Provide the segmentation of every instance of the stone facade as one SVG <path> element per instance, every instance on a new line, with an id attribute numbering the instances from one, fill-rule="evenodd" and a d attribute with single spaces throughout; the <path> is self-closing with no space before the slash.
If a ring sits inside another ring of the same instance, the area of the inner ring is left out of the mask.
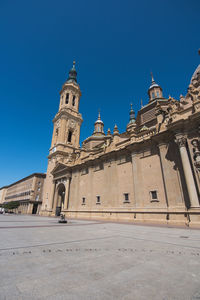
<path id="1" fill-rule="evenodd" d="M 16 212 L 26 214 L 39 214 L 41 207 L 43 195 L 43 190 L 44 180 L 46 176 L 46 174 L 40 173 L 34 173 L 6 187 L 6 191 L 4 188 L 4 195 L 2 199 L 2 203 L 6 203 L 12 201 L 19 201 L 20 205 L 17 210 Z"/>
<path id="2" fill-rule="evenodd" d="M 196 70 L 191 80 L 186 97 L 181 95 L 179 100 L 170 97 L 164 98 L 162 89 L 155 81 L 152 74 L 152 82 L 148 91 L 149 103 L 139 110 L 136 119 L 134 110 L 131 105 L 130 119 L 125 132 L 120 134 L 116 124 L 112 135 L 110 129 L 105 135 L 103 122 L 99 114 L 93 134 L 82 143 L 82 147 L 79 146 L 80 129 L 82 122 L 82 117 L 79 111 L 81 92 L 76 77 L 75 62 L 69 73 L 69 77 L 64 84 L 60 93 L 60 103 L 59 110 L 53 121 L 54 127 L 52 141 L 48 161 L 47 176 L 45 182 L 43 203 L 41 214 L 46 215 L 58 215 L 62 212 L 71 217 L 119 220 L 124 220 L 132 222 L 145 222 L 179 224 L 191 226 L 200 225 L 200 207 L 199 203 L 200 183 L 200 73 L 200 65 Z"/>

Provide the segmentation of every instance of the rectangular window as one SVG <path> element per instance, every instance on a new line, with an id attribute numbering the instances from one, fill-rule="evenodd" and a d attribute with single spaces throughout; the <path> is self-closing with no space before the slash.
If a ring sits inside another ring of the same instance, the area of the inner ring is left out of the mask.
<path id="1" fill-rule="evenodd" d="M 72 131 L 69 131 L 68 134 L 68 142 L 71 143 L 72 139 Z"/>
<path id="2" fill-rule="evenodd" d="M 68 104 L 69 100 L 69 93 L 67 93 L 66 96 L 65 103 Z"/>
<path id="3" fill-rule="evenodd" d="M 100 196 L 96 196 L 96 204 L 100 204 Z"/>
<path id="4" fill-rule="evenodd" d="M 129 194 L 128 193 L 124 193 L 124 202 L 129 202 Z"/>
<path id="5" fill-rule="evenodd" d="M 82 205 L 85 205 L 86 200 L 84 196 L 82 199 Z"/>
<path id="6" fill-rule="evenodd" d="M 154 191 L 150 191 L 151 201 L 158 201 L 158 197 L 157 192 L 155 189 Z"/>
<path id="7" fill-rule="evenodd" d="M 73 106 L 75 106 L 75 102 L 76 96 L 73 96 L 72 103 Z"/>

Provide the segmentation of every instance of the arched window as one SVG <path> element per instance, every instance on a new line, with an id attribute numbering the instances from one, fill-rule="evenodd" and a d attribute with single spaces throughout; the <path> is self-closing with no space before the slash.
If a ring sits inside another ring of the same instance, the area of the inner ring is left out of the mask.
<path id="1" fill-rule="evenodd" d="M 153 91 L 152 93 L 152 97 L 154 100 L 155 96 L 155 93 Z"/>
<path id="2" fill-rule="evenodd" d="M 69 102 L 69 93 L 66 94 L 65 104 L 68 104 Z"/>
<path id="3" fill-rule="evenodd" d="M 75 102 L 76 96 L 73 96 L 72 103 L 73 106 L 75 106 Z"/>
<path id="4" fill-rule="evenodd" d="M 72 136 L 72 131 L 69 131 L 68 134 L 68 142 L 70 142 L 71 144 Z"/>
<path id="5" fill-rule="evenodd" d="M 157 91 L 157 97 L 159 97 L 159 91 Z"/>

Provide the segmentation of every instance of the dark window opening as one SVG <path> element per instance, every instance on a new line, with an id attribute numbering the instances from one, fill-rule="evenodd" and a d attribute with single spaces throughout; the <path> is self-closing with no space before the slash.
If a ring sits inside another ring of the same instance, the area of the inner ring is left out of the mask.
<path id="1" fill-rule="evenodd" d="M 99 204 L 100 202 L 100 196 L 96 196 L 97 200 L 96 199 L 97 202 L 95 203 Z"/>
<path id="2" fill-rule="evenodd" d="M 75 102 L 76 96 L 73 96 L 72 103 L 73 106 L 75 106 Z"/>
<path id="3" fill-rule="evenodd" d="M 129 194 L 128 193 L 124 193 L 124 201 L 127 202 L 129 201 Z"/>
<path id="4" fill-rule="evenodd" d="M 68 142 L 70 142 L 71 144 L 72 138 L 72 131 L 69 131 L 68 136 Z"/>
<path id="5" fill-rule="evenodd" d="M 151 199 L 153 200 L 157 200 L 158 199 L 157 196 L 157 191 L 153 191 L 149 192 L 151 193 Z"/>
<path id="6" fill-rule="evenodd" d="M 86 200 L 84 196 L 82 199 L 82 204 L 84 205 L 85 204 L 85 200 Z"/>
<path id="7" fill-rule="evenodd" d="M 65 103 L 68 104 L 69 102 L 69 93 L 67 93 L 66 96 Z"/>

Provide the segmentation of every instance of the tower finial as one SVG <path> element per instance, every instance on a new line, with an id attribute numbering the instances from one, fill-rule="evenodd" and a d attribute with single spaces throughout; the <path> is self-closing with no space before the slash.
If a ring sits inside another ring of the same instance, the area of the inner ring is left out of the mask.
<path id="1" fill-rule="evenodd" d="M 130 116 L 129 124 L 132 123 L 136 122 L 135 121 L 135 113 L 132 107 L 132 102 L 131 105 L 131 109 L 129 114 Z"/>
<path id="2" fill-rule="evenodd" d="M 74 59 L 73 62 L 73 68 L 75 68 L 76 61 Z"/>
<path id="3" fill-rule="evenodd" d="M 98 109 L 98 120 L 101 120 L 100 113 L 100 109 Z"/>
<path id="4" fill-rule="evenodd" d="M 151 71 L 150 75 L 151 73 L 152 82 L 153 84 L 154 80 L 153 73 Z"/>

